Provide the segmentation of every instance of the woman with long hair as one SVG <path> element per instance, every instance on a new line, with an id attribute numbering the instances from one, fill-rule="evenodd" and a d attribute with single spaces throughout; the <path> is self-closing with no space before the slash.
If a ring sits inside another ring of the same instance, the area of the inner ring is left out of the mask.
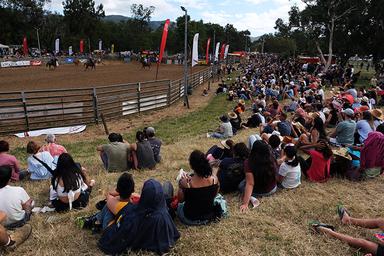
<path id="1" fill-rule="evenodd" d="M 74 162 L 73 158 L 68 153 L 64 153 L 59 156 L 56 169 L 53 176 L 52 181 L 50 193 L 50 200 L 56 211 L 64 211 L 73 208 L 80 208 L 85 207 L 88 203 L 91 190 L 94 184 L 94 180 L 89 180 L 86 173 L 86 169 L 82 167 L 78 164 Z"/>
<path id="2" fill-rule="evenodd" d="M 217 177 L 213 175 L 211 167 L 204 153 L 198 150 L 194 150 L 190 155 L 189 159 L 189 163 L 193 173 L 189 175 L 184 175 L 179 182 L 178 199 L 180 203 L 177 210 L 177 213 L 181 222 L 187 225 L 204 225 L 218 217 L 220 217 L 215 215 L 214 201 L 219 189 L 219 185 Z"/>
<path id="3" fill-rule="evenodd" d="M 319 140 L 327 140 L 327 137 L 323 121 L 322 120 L 319 116 L 316 116 L 311 123 L 312 125 L 309 132 L 305 133 L 303 133 L 300 137 L 300 143 L 306 147 L 302 147 L 302 149 L 313 147 Z"/>
<path id="4" fill-rule="evenodd" d="M 136 143 L 131 144 L 132 155 L 134 167 L 134 169 L 155 169 L 156 165 L 156 160 L 155 162 L 154 154 L 152 148 L 143 131 L 137 131 L 136 136 Z"/>
<path id="5" fill-rule="evenodd" d="M 252 148 L 249 158 L 244 162 L 245 178 L 240 184 L 239 187 L 240 190 L 243 194 L 243 202 L 239 209 L 243 212 L 248 209 L 248 207 L 251 197 L 256 197 L 267 196 L 271 195 L 276 192 L 277 187 L 276 178 L 277 164 L 271 152 L 269 145 L 262 141 L 255 141 Z"/>
<path id="6" fill-rule="evenodd" d="M 333 154 L 331 148 L 326 140 L 320 139 L 314 146 L 313 150 L 300 149 L 305 153 L 311 156 L 306 160 L 300 157 L 299 159 L 302 172 L 305 174 L 310 181 L 319 182 L 323 182 L 327 181 L 330 176 L 330 165 Z"/>

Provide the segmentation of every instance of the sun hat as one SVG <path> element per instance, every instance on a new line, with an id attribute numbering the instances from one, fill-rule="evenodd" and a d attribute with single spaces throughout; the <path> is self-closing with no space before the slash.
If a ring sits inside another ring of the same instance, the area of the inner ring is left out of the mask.
<path id="1" fill-rule="evenodd" d="M 377 119 L 382 120 L 384 120 L 384 116 L 381 110 L 379 109 L 374 109 L 370 111 L 372 116 Z"/>
<path id="2" fill-rule="evenodd" d="M 230 149 L 230 147 L 227 143 L 228 140 L 224 140 L 220 141 L 221 145 L 225 147 L 223 148 Z"/>
<path id="3" fill-rule="evenodd" d="M 362 102 L 368 103 L 369 101 L 368 97 L 366 96 L 365 96 L 361 99 L 361 103 Z"/>
<path id="4" fill-rule="evenodd" d="M 354 111 L 352 109 L 348 108 L 344 110 L 341 112 L 347 115 L 347 116 L 352 117 L 354 116 Z"/>
<path id="5" fill-rule="evenodd" d="M 352 158 L 349 154 L 347 148 L 341 147 L 340 147 L 336 149 L 332 149 L 333 154 L 349 160 L 352 160 Z"/>
<path id="6" fill-rule="evenodd" d="M 325 107 L 322 112 L 325 114 L 329 114 L 330 113 L 330 109 L 326 107 Z"/>
<path id="7" fill-rule="evenodd" d="M 227 114 L 230 119 L 236 119 L 237 118 L 237 114 L 236 113 L 232 111 L 233 112 L 230 112 Z"/>
<path id="8" fill-rule="evenodd" d="M 245 101 L 241 99 L 239 100 L 239 104 L 244 105 L 245 105 Z"/>

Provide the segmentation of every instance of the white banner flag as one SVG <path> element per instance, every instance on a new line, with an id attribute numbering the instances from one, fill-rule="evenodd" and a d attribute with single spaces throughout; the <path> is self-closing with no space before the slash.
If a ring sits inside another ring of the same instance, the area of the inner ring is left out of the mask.
<path id="1" fill-rule="evenodd" d="M 55 53 L 59 53 L 60 49 L 60 40 L 58 37 L 55 41 Z"/>
<path id="2" fill-rule="evenodd" d="M 227 44 L 225 50 L 224 55 L 224 59 L 226 59 L 228 54 L 229 46 L 229 44 Z"/>
<path id="3" fill-rule="evenodd" d="M 218 61 L 218 58 L 220 46 L 220 42 L 219 41 L 216 45 L 215 52 L 214 61 Z"/>
<path id="4" fill-rule="evenodd" d="M 69 46 L 68 53 L 70 55 L 74 54 L 73 53 L 72 46 Z"/>
<path id="5" fill-rule="evenodd" d="M 199 33 L 196 33 L 194 36 L 193 42 L 192 59 L 192 67 L 198 64 L 198 43 Z"/>
<path id="6" fill-rule="evenodd" d="M 102 40 L 99 40 L 99 49 L 101 52 L 102 48 Z"/>

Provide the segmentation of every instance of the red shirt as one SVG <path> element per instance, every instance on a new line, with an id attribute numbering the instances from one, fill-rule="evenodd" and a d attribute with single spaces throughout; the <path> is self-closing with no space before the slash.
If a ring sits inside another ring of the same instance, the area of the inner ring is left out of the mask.
<path id="1" fill-rule="evenodd" d="M 308 179 L 315 182 L 325 182 L 330 176 L 330 168 L 331 158 L 327 159 L 324 158 L 323 154 L 315 150 L 310 150 L 308 151 L 311 156 L 312 160 L 311 165 L 308 171 L 307 172 Z"/>

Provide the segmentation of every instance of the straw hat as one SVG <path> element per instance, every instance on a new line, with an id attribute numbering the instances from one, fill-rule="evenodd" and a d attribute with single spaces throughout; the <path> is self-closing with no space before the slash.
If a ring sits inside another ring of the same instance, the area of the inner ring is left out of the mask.
<path id="1" fill-rule="evenodd" d="M 333 154 L 340 157 L 344 158 L 348 160 L 352 160 L 352 158 L 349 154 L 347 148 L 340 147 L 336 149 L 332 149 Z"/>
<path id="2" fill-rule="evenodd" d="M 236 119 L 237 118 L 237 114 L 234 112 L 229 112 L 228 115 L 229 118 L 232 119 Z"/>
<path id="3" fill-rule="evenodd" d="M 220 141 L 220 142 L 224 148 L 229 149 L 230 149 L 230 147 L 227 143 L 227 140 L 224 140 Z"/>
<path id="4" fill-rule="evenodd" d="M 245 101 L 241 99 L 239 100 L 239 104 L 244 105 L 245 105 Z"/>
<path id="5" fill-rule="evenodd" d="M 377 119 L 382 120 L 384 120 L 384 116 L 381 110 L 379 109 L 374 109 L 370 111 L 372 116 Z"/>

